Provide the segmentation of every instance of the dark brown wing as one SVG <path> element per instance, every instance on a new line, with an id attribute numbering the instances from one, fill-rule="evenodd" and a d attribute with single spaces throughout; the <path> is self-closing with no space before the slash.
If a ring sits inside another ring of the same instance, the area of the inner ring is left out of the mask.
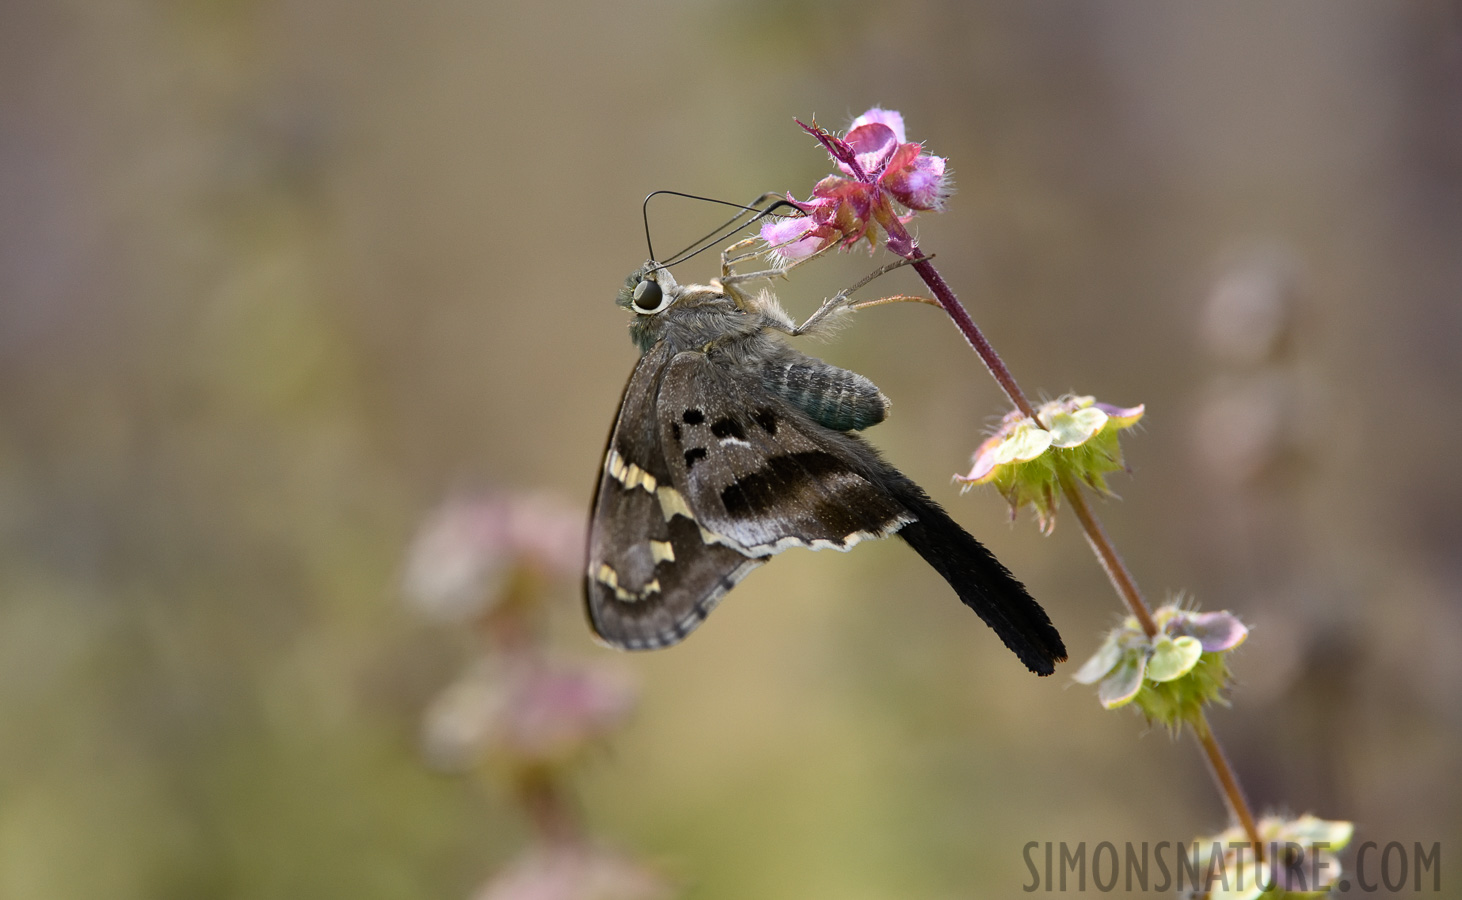
<path id="1" fill-rule="evenodd" d="M 805 413 L 763 388 L 756 371 L 724 364 L 703 352 L 682 352 L 667 363 L 656 406 L 664 459 L 674 484 L 710 541 L 734 548 L 752 557 L 773 554 L 792 546 L 846 550 L 863 539 L 887 536 L 915 519 L 911 512 L 875 480 L 869 478 L 860 457 L 874 453 L 866 445 L 817 424 Z"/>
<path id="2" fill-rule="evenodd" d="M 667 361 L 656 404 L 663 460 L 677 491 L 684 496 L 706 542 L 734 548 L 750 556 L 764 556 L 792 546 L 846 550 L 863 539 L 897 534 L 929 563 L 1032 671 L 1048 675 L 1067 654 L 1056 628 L 1020 582 L 979 542 L 966 532 L 916 484 L 880 458 L 875 450 L 856 436 L 821 426 L 801 409 L 766 389 L 754 368 L 721 363 L 713 354 L 684 352 Z"/>
<path id="3" fill-rule="evenodd" d="M 589 618 L 596 633 L 608 644 L 623 649 L 655 649 L 678 643 L 701 622 L 724 594 L 764 559 L 751 558 L 731 547 L 707 543 L 682 494 L 674 487 L 661 442 L 655 407 L 669 355 L 662 344 L 642 357 L 628 383 L 606 451 L 605 465 L 598 484 L 591 523 L 585 590 Z"/>

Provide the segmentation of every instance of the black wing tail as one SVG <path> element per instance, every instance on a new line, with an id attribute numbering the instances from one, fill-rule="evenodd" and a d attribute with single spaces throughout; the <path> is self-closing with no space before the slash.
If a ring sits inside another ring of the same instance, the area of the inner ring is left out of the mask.
<path id="1" fill-rule="evenodd" d="M 918 520 L 905 526 L 897 533 L 952 586 L 962 601 L 979 615 L 1030 670 L 1040 675 L 1053 674 L 1055 663 L 1066 660 L 1067 653 L 1060 636 L 1042 607 L 1030 596 L 1023 585 L 981 543 L 963 529 L 917 485 L 903 477 L 888 486 Z"/>

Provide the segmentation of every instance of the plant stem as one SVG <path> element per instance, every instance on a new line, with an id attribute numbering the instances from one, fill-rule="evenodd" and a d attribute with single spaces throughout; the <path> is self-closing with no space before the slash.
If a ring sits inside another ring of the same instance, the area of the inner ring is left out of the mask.
<path id="1" fill-rule="evenodd" d="M 1018 409 L 1032 420 L 1036 419 L 1036 412 L 997 353 L 973 321 L 952 290 L 929 259 L 921 259 L 912 264 L 939 301 L 941 305 L 985 364 L 993 377 Z M 921 255 L 916 244 L 911 244 L 915 256 Z"/>
<path id="2" fill-rule="evenodd" d="M 1264 862 L 1263 843 L 1258 831 L 1256 822 L 1243 790 L 1221 746 L 1212 732 L 1205 714 L 1200 711 L 1198 720 L 1191 723 L 1194 734 L 1203 750 L 1212 775 L 1220 791 L 1226 799 L 1233 815 L 1239 822 L 1252 844 L 1258 863 Z"/>
<path id="3" fill-rule="evenodd" d="M 518 565 L 510 575 L 498 602 L 477 618 L 477 626 L 481 640 L 487 649 L 511 668 L 534 668 L 542 665 L 542 648 L 534 638 L 534 615 L 541 586 L 537 578 L 525 566 Z M 570 799 L 566 797 L 561 775 L 551 767 L 519 762 L 511 777 L 514 794 L 539 841 L 548 845 L 572 845 L 582 842 L 584 828 Z"/>
<path id="4" fill-rule="evenodd" d="M 1063 494 L 1082 527 L 1089 543 L 1116 591 L 1149 638 L 1156 636 L 1158 628 L 1132 576 L 1107 536 L 1099 521 L 1089 507 L 1080 487 L 1063 471 L 1059 477 Z"/>
<path id="5" fill-rule="evenodd" d="M 1116 591 L 1149 638 L 1156 636 L 1158 628 L 1133 576 L 1127 568 L 1087 503 L 1079 485 L 1063 472 L 1060 476 L 1062 492 L 1084 531 L 1089 544 Z M 1008 369 L 928 258 L 911 263 L 1013 403 L 1023 414 L 1039 424 L 1036 412 Z M 1257 859 L 1263 862 L 1262 842 L 1250 807 L 1236 776 L 1202 712 L 1192 726 L 1220 792 L 1226 799 L 1233 814 L 1254 846 Z M 909 259 L 924 256 L 905 230 L 901 235 L 890 230 L 891 243 L 910 247 Z"/>
<path id="6" fill-rule="evenodd" d="M 1043 426 L 1034 408 L 1002 360 L 969 315 L 952 290 L 896 216 L 878 217 L 887 232 L 887 248 L 910 262 L 1018 410 L 1038 425 Z M 1158 635 L 1157 626 L 1133 578 L 1090 509 L 1078 484 L 1063 472 L 1059 477 L 1062 491 L 1083 529 L 1090 545 L 1117 592 L 1150 639 Z M 1191 724 L 1208 761 L 1218 787 L 1255 848 L 1257 858 L 1262 861 L 1262 846 L 1255 821 L 1236 777 L 1201 710 L 1198 719 Z M 859 166 L 856 153 L 847 144 L 814 124 L 799 123 L 856 179 L 872 185 L 877 179 Z"/>
<path id="7" fill-rule="evenodd" d="M 534 769 L 520 773 L 517 783 L 517 792 L 519 800 L 538 838 L 545 844 L 558 845 L 574 844 L 581 841 L 582 829 L 577 817 L 554 776 L 543 770 Z"/>

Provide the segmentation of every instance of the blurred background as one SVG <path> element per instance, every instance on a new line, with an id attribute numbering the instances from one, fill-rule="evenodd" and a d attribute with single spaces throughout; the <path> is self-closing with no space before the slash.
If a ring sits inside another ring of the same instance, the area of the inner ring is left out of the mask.
<path id="1" fill-rule="evenodd" d="M 946 213 L 919 219 L 919 237 L 1031 395 L 1077 392 L 1149 410 L 1100 515 L 1152 600 L 1183 592 L 1207 609 L 1231 608 L 1252 625 L 1229 708 L 1212 717 L 1257 808 L 1356 821 L 1357 840 L 1442 842 L 1448 873 L 1462 834 L 1462 606 L 1462 415 L 1462 6 L 1438 2 L 906 2 L 508 2 L 8 0 L 0 20 L 0 898 L 463 898 L 522 850 L 528 829 L 494 781 L 436 773 L 421 753 L 421 715 L 475 653 L 470 636 L 421 617 L 400 600 L 407 546 L 437 504 L 476 491 L 546 491 L 586 513 L 620 390 L 636 358 L 613 293 L 646 254 L 639 201 L 656 188 L 745 200 L 767 189 L 806 194 L 829 165 L 793 116 L 840 128 L 875 103 L 904 112 L 910 137 L 951 160 L 959 190 Z M 1226 825 L 1199 753 L 1068 681 L 1120 610 L 1072 519 L 1045 538 L 988 491 L 960 497 L 950 482 L 1005 406 L 955 329 L 930 307 L 872 309 L 818 354 L 873 378 L 895 405 L 871 438 L 1025 580 L 1064 633 L 1074 661 L 1052 679 L 1032 678 L 904 545 L 887 541 L 843 554 L 789 553 L 751 576 L 684 646 L 617 659 L 641 685 L 635 718 L 576 774 L 579 808 L 598 837 L 661 864 L 697 898 L 946 898 L 1017 894 L 1026 841 L 1184 841 Z M 857 253 L 818 263 L 779 290 L 795 316 L 886 260 Z M 560 651 L 597 661 L 571 578 L 553 584 Z M 656 247 L 688 242 L 721 213 L 665 203 Z M 895 272 L 868 293 L 916 291 L 911 275 Z M 677 277 L 706 280 L 715 262 L 702 257 Z"/>

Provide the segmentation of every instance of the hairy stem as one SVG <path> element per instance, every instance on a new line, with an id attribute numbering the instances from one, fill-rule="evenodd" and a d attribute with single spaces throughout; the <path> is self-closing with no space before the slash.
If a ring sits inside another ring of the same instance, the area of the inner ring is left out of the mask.
<path id="1" fill-rule="evenodd" d="M 1221 746 L 1214 735 L 1205 715 L 1200 711 L 1198 720 L 1192 723 L 1193 731 L 1204 753 L 1212 775 L 1220 792 L 1225 798 L 1235 819 L 1239 822 L 1253 846 L 1257 862 L 1264 862 L 1263 843 L 1258 831 L 1256 822 L 1244 792 Z"/>
<path id="2" fill-rule="evenodd" d="M 1149 609 L 1135 581 L 1087 503 L 1079 485 L 1073 482 L 1069 475 L 1062 471 L 1059 477 L 1063 494 L 1074 514 L 1082 526 L 1089 544 L 1116 591 L 1149 638 L 1156 636 L 1158 629 Z"/>
<path id="3" fill-rule="evenodd" d="M 1021 412 L 1032 419 L 1036 419 L 1036 411 L 1015 380 L 1013 375 L 962 305 L 952 289 L 933 265 L 932 259 L 924 255 L 911 235 L 895 220 L 889 230 L 890 247 L 905 247 L 907 251 L 898 254 L 909 260 L 945 311 L 960 330 L 1002 389 Z"/>
<path id="4" fill-rule="evenodd" d="M 900 225 L 897 233 L 890 229 L 890 244 L 910 248 L 905 256 L 916 260 L 912 264 L 1010 399 L 1021 412 L 1039 424 L 1036 412 L 1008 369 L 928 258 L 924 258 L 916 243 Z M 1087 503 L 1079 485 L 1064 473 L 1060 477 L 1062 492 L 1084 531 L 1090 546 L 1119 596 L 1149 637 L 1156 636 L 1158 628 L 1133 576 L 1127 568 Z M 1218 788 L 1253 845 L 1258 859 L 1262 861 L 1262 843 L 1251 809 L 1235 774 L 1204 715 L 1192 725 Z"/>
<path id="5" fill-rule="evenodd" d="M 1036 418 L 1035 410 L 1018 385 L 1010 371 L 969 315 L 952 290 L 928 259 L 922 259 L 912 264 L 983 362 L 1002 389 L 1021 412 L 1032 419 Z M 914 254 L 918 254 L 917 245 L 913 245 Z"/>

